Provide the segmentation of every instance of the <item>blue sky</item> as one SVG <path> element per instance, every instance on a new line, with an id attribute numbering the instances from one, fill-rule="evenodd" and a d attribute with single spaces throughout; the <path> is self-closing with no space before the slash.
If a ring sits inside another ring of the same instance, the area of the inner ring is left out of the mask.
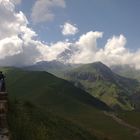
<path id="1" fill-rule="evenodd" d="M 66 6 L 65 8 L 60 8 L 54 7 L 52 10 L 55 15 L 55 17 L 53 21 L 49 21 L 36 24 L 33 24 L 32 20 L 31 19 L 31 14 L 32 8 L 36 0 L 31 0 L 29 1 L 25 0 L 19 5 L 18 6 L 18 10 L 22 10 L 24 12 L 28 19 L 30 23 L 30 27 L 31 27 L 39 34 L 39 38 L 47 42 L 54 42 L 65 39 L 66 38 L 71 38 L 69 39 L 77 38 L 82 34 L 87 32 L 91 30 L 96 31 L 100 31 L 104 32 L 103 38 L 98 41 L 99 46 L 103 46 L 108 38 L 114 35 L 118 35 L 123 34 L 127 39 L 127 44 L 126 46 L 132 50 L 136 50 L 139 46 L 140 42 L 140 19 L 139 15 L 140 11 L 140 1 L 138 0 L 65 0 Z M 66 37 L 62 35 L 59 26 L 65 22 L 69 22 L 73 24 L 76 24 L 79 29 L 79 33 L 74 36 L 72 36 Z"/>

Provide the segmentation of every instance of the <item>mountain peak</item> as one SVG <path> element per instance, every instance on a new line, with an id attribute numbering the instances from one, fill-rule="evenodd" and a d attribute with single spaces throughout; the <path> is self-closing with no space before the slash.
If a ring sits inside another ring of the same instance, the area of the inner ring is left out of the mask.
<path id="1" fill-rule="evenodd" d="M 91 73 L 97 75 L 95 74 L 100 75 L 103 77 L 113 77 L 111 76 L 115 74 L 111 71 L 111 69 L 101 62 L 99 61 L 100 62 L 96 62 L 82 65 L 74 70 L 76 70 L 77 71 L 86 73 L 84 72 L 89 73 Z"/>
<path id="2" fill-rule="evenodd" d="M 89 65 L 92 67 L 96 68 L 97 70 L 97 68 L 100 69 L 105 69 L 111 71 L 111 69 L 100 61 L 95 62 L 90 64 L 86 64 Z"/>
<path id="3" fill-rule="evenodd" d="M 103 65 L 105 65 L 100 61 L 95 61 L 97 62 L 93 62 L 92 64 Z"/>
<path id="4" fill-rule="evenodd" d="M 95 97 L 99 98 L 100 99 L 113 108 L 117 108 L 116 109 L 120 108 L 124 109 L 129 110 L 133 109 L 133 107 L 129 101 L 129 95 L 133 94 L 137 87 L 138 89 L 138 85 L 137 81 L 130 79 L 122 77 L 113 72 L 112 70 L 101 62 L 94 62 L 96 63 L 85 64 L 81 66 L 66 73 L 66 75 L 67 79 L 68 79 L 77 85 L 80 85 L 80 87 Z"/>

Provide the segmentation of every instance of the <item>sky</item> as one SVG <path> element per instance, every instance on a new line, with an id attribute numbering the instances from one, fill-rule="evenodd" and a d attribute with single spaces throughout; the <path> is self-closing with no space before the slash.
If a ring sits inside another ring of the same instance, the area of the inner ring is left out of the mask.
<path id="1" fill-rule="evenodd" d="M 39 61 L 47 61 L 56 60 L 61 61 L 67 63 L 89 63 L 97 61 L 101 61 L 107 65 L 121 65 L 128 64 L 135 67 L 135 68 L 140 69 L 140 20 L 139 16 L 140 10 L 140 0 L 68 0 L 0 0 L 0 65 L 5 66 L 16 66 L 31 65 Z"/>

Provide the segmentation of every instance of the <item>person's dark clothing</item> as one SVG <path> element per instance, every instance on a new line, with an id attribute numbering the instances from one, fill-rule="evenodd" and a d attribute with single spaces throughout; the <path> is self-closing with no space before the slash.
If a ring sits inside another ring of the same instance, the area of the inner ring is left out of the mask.
<path id="1" fill-rule="evenodd" d="M 2 73 L 1 71 L 0 76 L 1 87 L 0 91 L 5 91 L 5 77 Z"/>
<path id="2" fill-rule="evenodd" d="M 0 80 L 4 80 L 5 76 L 1 73 L 0 74 Z"/>

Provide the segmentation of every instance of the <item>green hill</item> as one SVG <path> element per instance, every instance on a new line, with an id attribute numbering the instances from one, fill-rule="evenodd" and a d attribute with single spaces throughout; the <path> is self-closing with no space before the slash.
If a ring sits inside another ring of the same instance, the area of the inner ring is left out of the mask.
<path id="1" fill-rule="evenodd" d="M 18 101 L 14 101 L 16 102 L 10 102 L 10 107 L 8 116 L 8 120 L 10 128 L 10 131 L 12 136 L 12 140 L 72 140 L 70 139 L 77 140 L 87 140 L 91 139 L 93 140 L 97 140 L 97 137 L 89 133 L 86 129 L 82 128 L 68 120 L 61 118 L 57 116 L 52 113 L 45 111 L 45 112 L 39 108 L 33 105 L 32 103 L 28 102 Z"/>
<path id="2" fill-rule="evenodd" d="M 90 140 L 106 140 L 125 140 L 123 139 L 132 140 L 138 140 L 137 136 L 133 135 L 130 129 L 119 124 L 110 117 L 105 115 L 103 111 L 104 109 L 108 110 L 107 106 L 87 93 L 75 87 L 67 81 L 60 79 L 46 72 L 32 72 L 24 71 L 19 69 L 11 68 L 5 68 L 1 70 L 5 72 L 7 79 L 7 88 L 9 95 L 10 110 L 8 116 L 9 126 L 14 140 L 48 140 Z"/>
<path id="3" fill-rule="evenodd" d="M 107 66 L 100 62 L 95 62 L 97 63 L 86 64 L 74 69 L 69 71 L 65 73 L 64 78 L 72 82 L 77 86 L 83 89 L 89 93 L 93 96 L 98 98 L 113 108 L 117 109 L 132 110 L 134 109 L 134 107 L 130 99 L 130 96 L 138 92 L 139 90 L 139 85 L 138 81 L 120 76 L 111 71 Z"/>
<path id="4" fill-rule="evenodd" d="M 7 85 L 11 92 L 15 94 L 8 95 L 12 97 L 10 98 L 21 99 L 28 99 L 34 101 L 32 102 L 37 102 L 37 104 L 41 104 L 46 105 L 48 104 L 54 106 L 56 110 L 56 108 L 55 104 L 58 103 L 61 105 L 60 103 L 63 102 L 63 107 L 65 106 L 69 106 L 73 107 L 73 105 L 75 102 L 81 104 L 87 104 L 95 107 L 101 109 L 109 109 L 109 107 L 104 103 L 97 99 L 93 97 L 89 94 L 80 89 L 75 87 L 70 83 L 65 80 L 63 80 L 54 76 L 53 75 L 46 72 L 29 71 L 25 71 L 18 69 L 8 69 L 8 71 L 6 75 L 8 77 L 7 81 L 8 85 Z M 16 86 L 12 86 L 15 85 L 16 83 Z M 60 107 L 58 106 L 57 106 L 58 108 Z"/>

